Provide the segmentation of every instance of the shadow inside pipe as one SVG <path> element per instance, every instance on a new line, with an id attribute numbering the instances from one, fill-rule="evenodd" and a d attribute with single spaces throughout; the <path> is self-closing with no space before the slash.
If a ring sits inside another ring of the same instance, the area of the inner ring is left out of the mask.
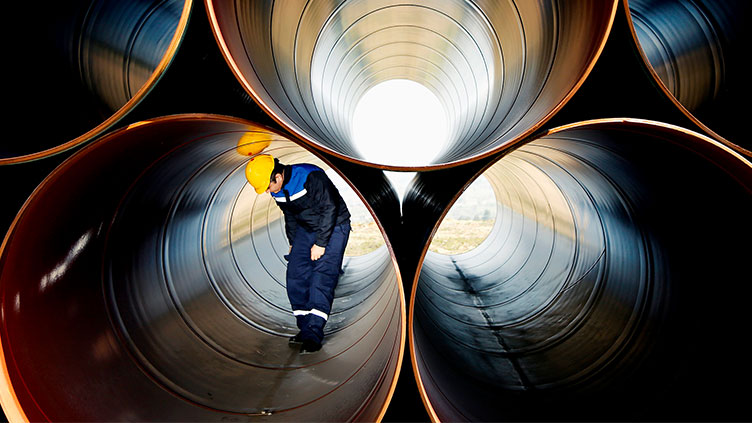
<path id="1" fill-rule="evenodd" d="M 22 34 L 17 33 L 18 27 L 12 26 L 14 33 L 7 34 L 9 49 L 6 53 L 10 70 L 9 78 L 13 84 L 10 111 L 14 125 L 31 127 L 41 119 L 45 122 L 45 132 L 31 135 L 6 137 L 0 146 L 0 160 L 12 161 L 42 156 L 89 141 L 110 127 L 138 102 L 155 83 L 174 55 L 187 23 L 192 1 L 177 0 L 128 2 L 109 0 L 79 0 L 63 2 L 53 2 L 43 5 L 13 2 L 5 13 L 11 18 L 34 20 Z"/>
<path id="2" fill-rule="evenodd" d="M 426 251 L 411 301 L 411 347 L 421 390 L 433 416 L 443 421 L 682 420 L 738 419 L 746 413 L 745 387 L 752 370 L 743 349 L 750 320 L 745 310 L 748 296 L 748 243 L 752 230 L 745 222 L 752 213 L 752 166 L 736 155 L 705 138 L 671 128 L 636 122 L 613 122 L 584 125 L 551 133 L 514 150 L 482 171 L 493 187 L 498 213 L 490 237 L 468 253 L 448 255 Z M 414 187 L 429 194 L 443 180 L 425 175 Z M 418 204 L 422 193 L 415 191 L 409 197 Z"/>
<path id="3" fill-rule="evenodd" d="M 744 108 L 740 106 L 747 102 L 745 91 L 739 88 L 747 84 L 745 71 L 746 39 L 750 37 L 746 25 L 749 15 L 748 3 L 740 0 L 714 1 L 656 0 L 626 0 L 634 41 L 641 51 L 645 65 L 649 67 L 654 78 L 677 103 L 682 110 L 712 136 L 749 155 L 752 150 L 752 144 L 747 140 Z"/>
<path id="4" fill-rule="evenodd" d="M 249 156 L 238 154 L 237 143 L 247 133 L 262 133 L 273 138 L 265 150 L 286 163 L 309 162 L 330 168 L 322 159 L 270 130 L 240 120 L 206 115 L 191 115 L 156 119 L 114 133 L 74 155 L 41 184 L 12 227 L 2 251 L 0 281 L 2 292 L 3 350 L 10 383 L 4 386 L 4 394 L 17 398 L 19 411 L 31 420 L 66 420 L 215 421 L 264 415 L 266 420 L 344 421 L 380 419 L 389 401 L 401 363 L 404 335 L 404 307 L 401 280 L 390 250 L 385 245 L 367 254 L 346 257 L 322 351 L 302 356 L 286 342 L 296 330 L 285 292 L 285 260 L 288 247 L 279 210 L 267 195 L 256 195 L 245 179 L 244 168 Z M 48 218 L 51 208 L 57 210 L 55 221 Z"/>

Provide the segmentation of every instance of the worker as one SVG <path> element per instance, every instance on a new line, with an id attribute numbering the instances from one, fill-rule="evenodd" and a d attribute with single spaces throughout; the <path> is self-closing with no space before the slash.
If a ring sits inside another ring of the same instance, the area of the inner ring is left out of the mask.
<path id="1" fill-rule="evenodd" d="M 299 331 L 288 343 L 293 347 L 300 347 L 300 352 L 304 354 L 319 351 L 324 337 L 323 329 L 329 317 L 336 287 L 340 276 L 344 254 L 351 228 L 349 211 L 338 190 L 320 167 L 310 164 L 283 165 L 269 154 L 260 154 L 253 157 L 246 166 L 246 177 L 258 195 L 269 192 L 283 213 L 287 238 L 290 246 L 286 276 L 287 293 Z"/>

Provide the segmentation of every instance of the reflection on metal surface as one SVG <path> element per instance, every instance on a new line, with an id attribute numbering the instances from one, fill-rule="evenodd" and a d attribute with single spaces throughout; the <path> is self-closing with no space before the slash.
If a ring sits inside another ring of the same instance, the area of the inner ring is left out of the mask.
<path id="1" fill-rule="evenodd" d="M 187 25 L 192 0 L 162 0 L 130 2 L 111 0 L 81 0 L 70 2 L 57 2 L 42 6 L 35 4 L 15 4 L 11 6 L 18 17 L 33 17 L 37 25 L 28 35 L 28 43 L 10 43 L 12 59 L 24 70 L 16 74 L 14 83 L 21 85 L 23 94 L 15 97 L 11 115 L 19 119 L 29 114 L 42 117 L 46 122 L 44 134 L 36 137 L 6 137 L 0 147 L 0 164 L 20 162 L 39 158 L 62 151 L 92 139 L 110 127 L 141 100 L 157 81 L 173 57 Z"/>
<path id="2" fill-rule="evenodd" d="M 40 185 L 18 216 L 0 251 L 3 331 L 2 346 L 7 381 L 3 386 L 3 407 L 32 421 L 217 421 L 263 415 L 269 421 L 376 421 L 382 417 L 395 386 L 403 354 L 405 312 L 401 281 L 390 248 L 383 247 L 367 255 L 346 258 L 322 351 L 302 356 L 286 342 L 296 331 L 284 288 L 287 246 L 280 212 L 267 195 L 258 196 L 246 182 L 243 170 L 249 156 L 238 154 L 238 140 L 250 132 L 261 133 L 268 151 L 287 163 L 307 161 L 329 168 L 328 163 L 278 134 L 240 120 L 206 115 L 164 117 L 111 134 L 71 157 Z M 49 219 L 50 209 L 56 209 L 56 219 Z"/>
<path id="3" fill-rule="evenodd" d="M 405 170 L 460 163 L 490 154 L 530 133 L 566 102 L 586 76 L 599 54 L 610 28 L 616 8 L 616 2 L 603 1 L 559 2 L 438 1 L 400 2 L 394 1 L 300 2 L 245 1 L 219 2 L 206 1 L 215 34 L 229 64 L 242 84 L 264 109 L 282 125 L 307 142 L 344 159 L 385 168 Z M 408 79 L 423 84 L 439 98 L 449 118 L 450 138 L 447 146 L 430 165 L 410 166 L 386 162 L 371 163 L 360 156 L 350 139 L 350 121 L 358 101 L 369 88 L 389 79 Z"/>
<path id="4" fill-rule="evenodd" d="M 471 252 L 447 256 L 426 251 L 411 300 L 411 350 L 420 388 L 433 418 L 441 421 L 688 420 L 734 419 L 747 409 L 743 382 L 752 372 L 744 347 L 750 322 L 746 304 L 752 289 L 741 280 L 748 280 L 749 240 L 752 236 L 752 164 L 707 137 L 648 122 L 611 121 L 580 124 L 555 130 L 490 164 L 482 173 L 493 185 L 498 205 L 495 227 L 487 240 Z M 424 174 L 419 176 L 407 200 L 426 208 L 424 196 L 443 183 Z M 415 225 L 423 216 L 404 217 Z M 407 204 L 407 214 L 418 210 Z"/>
<path id="5" fill-rule="evenodd" d="M 685 112 L 713 136 L 743 151 L 752 149 L 745 131 L 742 127 L 744 114 L 738 109 L 748 102 L 739 88 L 747 84 L 746 75 L 742 75 L 746 60 L 746 40 L 749 36 L 747 27 L 748 3 L 742 0 L 624 0 L 627 4 L 633 32 L 646 62 L 659 82 Z"/>

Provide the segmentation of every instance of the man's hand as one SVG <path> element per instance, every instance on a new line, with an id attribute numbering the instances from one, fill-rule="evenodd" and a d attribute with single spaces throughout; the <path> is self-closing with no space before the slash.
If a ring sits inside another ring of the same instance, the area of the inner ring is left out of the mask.
<path id="1" fill-rule="evenodd" d="M 319 259 L 320 257 L 324 255 L 325 251 L 325 247 L 317 246 L 319 245 L 314 244 L 311 248 L 311 260 L 315 261 Z"/>

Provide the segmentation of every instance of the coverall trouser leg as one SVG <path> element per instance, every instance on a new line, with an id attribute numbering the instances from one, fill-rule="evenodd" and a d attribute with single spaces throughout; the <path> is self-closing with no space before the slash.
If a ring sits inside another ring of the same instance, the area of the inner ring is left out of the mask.
<path id="1" fill-rule="evenodd" d="M 310 251 L 316 240 L 316 234 L 299 227 L 296 232 L 289 258 L 286 277 L 288 297 L 300 331 L 300 336 L 303 340 L 308 339 L 320 344 L 324 337 L 323 329 L 329 317 L 334 297 L 334 292 L 338 282 L 343 260 L 344 252 L 349 237 L 350 227 L 349 222 L 335 227 L 324 255 L 316 261 L 311 260 Z"/>

